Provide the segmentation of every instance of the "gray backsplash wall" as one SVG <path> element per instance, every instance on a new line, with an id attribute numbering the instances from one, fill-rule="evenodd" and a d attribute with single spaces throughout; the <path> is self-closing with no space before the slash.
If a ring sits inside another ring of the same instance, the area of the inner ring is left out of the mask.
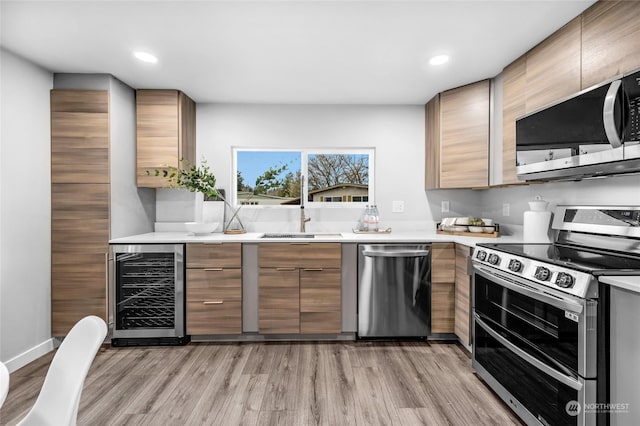
<path id="1" fill-rule="evenodd" d="M 491 189 L 478 191 L 481 195 L 483 217 L 492 217 L 499 223 L 509 225 L 522 225 L 524 211 L 529 210 L 527 202 L 532 200 L 538 195 L 550 203 L 549 208 L 553 211 L 558 204 L 603 205 L 640 205 L 640 175 L 627 175 L 567 182 L 553 182 Z M 502 216 L 503 204 L 510 204 L 510 216 Z"/>

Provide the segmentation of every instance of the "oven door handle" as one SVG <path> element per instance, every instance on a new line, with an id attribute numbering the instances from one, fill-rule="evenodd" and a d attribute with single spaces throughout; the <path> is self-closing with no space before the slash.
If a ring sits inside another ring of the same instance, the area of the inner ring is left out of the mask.
<path id="1" fill-rule="evenodd" d="M 580 315 L 584 309 L 582 304 L 560 296 L 557 296 L 542 292 L 528 286 L 518 284 L 517 282 L 512 282 L 506 279 L 496 271 L 490 270 L 479 264 L 473 264 L 477 274 L 478 273 L 483 276 L 483 277 L 509 289 L 550 305 L 560 309 L 573 312 Z"/>
<path id="2" fill-rule="evenodd" d="M 577 391 L 581 391 L 584 385 L 574 378 L 558 371 L 529 354 L 515 345 L 498 333 L 489 326 L 475 313 L 475 321 L 482 329 L 516 355 L 529 364 L 546 374 Z"/>

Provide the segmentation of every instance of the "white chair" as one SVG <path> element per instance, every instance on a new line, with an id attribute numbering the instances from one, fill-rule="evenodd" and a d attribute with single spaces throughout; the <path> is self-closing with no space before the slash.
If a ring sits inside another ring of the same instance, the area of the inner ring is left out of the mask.
<path id="1" fill-rule="evenodd" d="M 25 426 L 43 426 L 47 425 L 64 426 L 75 426 L 77 417 L 81 394 L 86 376 L 100 346 L 103 342 L 107 333 L 107 326 L 103 320 L 95 316 L 88 316 L 76 323 L 65 338 L 55 354 L 47 373 L 39 395 L 33 407 L 25 417 L 18 425 Z"/>
<path id="2" fill-rule="evenodd" d="M 5 399 L 7 395 L 9 388 L 10 376 L 7 368 L 4 363 L 0 362 L 0 407 L 2 406 Z"/>

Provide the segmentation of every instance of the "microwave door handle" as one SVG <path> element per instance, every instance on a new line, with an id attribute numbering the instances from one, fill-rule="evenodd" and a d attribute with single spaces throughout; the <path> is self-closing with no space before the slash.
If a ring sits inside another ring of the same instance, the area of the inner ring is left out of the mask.
<path id="1" fill-rule="evenodd" d="M 621 80 L 615 80 L 610 85 L 605 98 L 603 110 L 603 120 L 605 132 L 610 145 L 614 148 L 618 148 L 622 145 L 620 136 L 615 123 L 615 114 L 614 114 L 617 96 L 621 86 Z"/>
<path id="2" fill-rule="evenodd" d="M 572 377 L 562 373 L 549 366 L 531 355 L 518 347 L 495 331 L 475 314 L 474 322 L 492 337 L 516 355 L 529 364 L 546 374 L 577 391 L 581 391 L 583 387 L 582 383 Z"/>
<path id="3" fill-rule="evenodd" d="M 493 282 L 516 292 L 540 301 L 548 304 L 557 308 L 573 312 L 577 314 L 582 313 L 583 309 L 582 305 L 568 299 L 543 293 L 534 289 L 529 288 L 519 284 L 515 280 L 512 282 L 496 272 L 489 270 L 482 265 L 474 264 L 474 266 L 476 273 Z"/>

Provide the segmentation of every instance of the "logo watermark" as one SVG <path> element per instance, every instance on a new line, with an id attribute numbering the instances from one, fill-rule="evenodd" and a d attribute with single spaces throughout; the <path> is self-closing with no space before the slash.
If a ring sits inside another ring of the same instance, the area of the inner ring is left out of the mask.
<path id="1" fill-rule="evenodd" d="M 586 414 L 597 413 L 614 413 L 618 414 L 623 413 L 629 413 L 630 403 L 593 403 L 585 404 L 584 408 L 578 401 L 572 400 L 566 404 L 565 409 L 568 415 L 573 416 L 578 416 L 582 411 Z"/>

